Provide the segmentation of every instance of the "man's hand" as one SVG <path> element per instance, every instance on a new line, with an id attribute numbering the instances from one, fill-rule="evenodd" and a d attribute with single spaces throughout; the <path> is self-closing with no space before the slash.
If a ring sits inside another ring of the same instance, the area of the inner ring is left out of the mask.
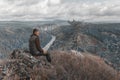
<path id="1" fill-rule="evenodd" d="M 43 49 L 43 54 L 47 54 L 47 50 Z"/>

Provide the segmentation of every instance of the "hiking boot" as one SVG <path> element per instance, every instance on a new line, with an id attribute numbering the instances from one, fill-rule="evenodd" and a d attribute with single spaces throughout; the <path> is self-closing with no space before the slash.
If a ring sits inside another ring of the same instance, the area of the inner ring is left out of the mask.
<path id="1" fill-rule="evenodd" d="M 49 63 L 51 63 L 51 59 L 50 54 L 46 54 L 46 58 Z"/>

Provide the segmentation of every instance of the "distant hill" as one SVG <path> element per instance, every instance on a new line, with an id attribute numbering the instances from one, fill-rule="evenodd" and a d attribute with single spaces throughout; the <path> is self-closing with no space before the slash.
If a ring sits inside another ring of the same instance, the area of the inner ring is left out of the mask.
<path id="1" fill-rule="evenodd" d="M 51 34 L 55 36 L 56 38 L 55 42 L 53 44 L 50 48 L 50 53 L 52 57 L 52 62 L 51 64 L 46 61 L 45 57 L 34 57 L 30 55 L 28 50 L 28 48 L 26 52 L 26 48 L 28 47 L 28 39 L 32 31 L 34 25 L 39 22 L 32 24 L 32 22 L 7 22 L 1 23 L 0 32 L 0 52 L 1 52 L 0 56 L 6 56 L 6 55 L 2 53 L 6 53 L 7 55 L 7 59 L 4 59 L 0 60 L 0 80 L 9 80 L 31 80 L 29 79 L 36 80 L 119 80 L 120 78 L 120 73 L 119 75 L 120 67 L 120 54 L 119 56 L 120 48 L 120 25 L 119 23 L 103 24 L 83 23 L 85 22 L 73 21 L 75 22 L 68 22 L 71 24 L 67 25 L 63 25 L 64 23 L 62 25 L 56 24 L 58 25 L 56 28 L 55 24 L 51 24 L 47 23 L 42 25 L 42 28 L 48 29 L 49 26 L 54 25 L 54 29 L 53 30 L 52 28 L 50 32 L 41 31 L 41 39 L 42 46 L 43 46 L 51 40 Z M 5 26 L 9 24 L 9 27 L 5 27 Z M 59 20 L 55 22 L 59 23 Z M 38 27 L 41 28 L 40 24 Z M 24 50 L 20 50 L 21 48 Z M 14 49 L 18 49 L 18 50 L 14 50 Z"/>
<path id="2" fill-rule="evenodd" d="M 120 54 L 119 56 L 120 48 L 120 24 L 118 23 L 111 23 L 99 24 L 87 23 L 83 22 L 73 21 L 74 22 L 70 22 L 69 21 L 70 25 L 64 26 L 62 26 L 58 28 L 53 31 L 53 34 L 56 35 L 57 39 L 54 44 L 51 48 L 53 50 L 71 50 L 71 49 L 84 52 L 88 52 L 93 54 L 98 55 L 101 57 L 106 59 L 113 64 L 113 67 L 118 70 L 120 70 Z"/>

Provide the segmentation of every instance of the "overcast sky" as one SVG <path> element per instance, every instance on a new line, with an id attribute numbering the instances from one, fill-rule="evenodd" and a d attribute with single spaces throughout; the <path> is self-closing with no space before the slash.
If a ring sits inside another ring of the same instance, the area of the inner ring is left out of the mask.
<path id="1" fill-rule="evenodd" d="M 70 20 L 74 19 L 77 20 L 100 21 L 120 21 L 120 0 L 0 0 L 0 20 L 53 20 L 57 19 Z"/>

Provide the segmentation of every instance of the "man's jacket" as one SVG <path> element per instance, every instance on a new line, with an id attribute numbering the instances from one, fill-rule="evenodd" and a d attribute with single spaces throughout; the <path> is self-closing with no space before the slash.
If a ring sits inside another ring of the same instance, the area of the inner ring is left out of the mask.
<path id="1" fill-rule="evenodd" d="M 29 48 L 30 52 L 32 55 L 40 53 L 43 53 L 43 49 L 41 48 L 40 43 L 39 36 L 38 36 L 34 34 L 33 33 L 30 37 L 29 42 Z"/>

